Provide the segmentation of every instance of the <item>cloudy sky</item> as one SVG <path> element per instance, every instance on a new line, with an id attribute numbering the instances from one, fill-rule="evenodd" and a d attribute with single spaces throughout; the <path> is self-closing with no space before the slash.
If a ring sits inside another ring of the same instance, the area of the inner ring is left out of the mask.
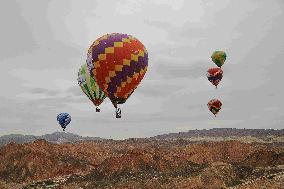
<path id="1" fill-rule="evenodd" d="M 73 119 L 67 131 L 86 136 L 95 136 L 119 139 L 131 137 L 145 137 L 172 132 L 222 127 L 248 128 L 283 128 L 284 118 L 284 93 L 282 72 L 284 67 L 284 4 L 283 0 L 214 0 L 197 0 L 193 1 L 179 0 L 52 0 L 41 1 L 34 0 L 5 0 L 0 2 L 0 21 L 1 25 L 0 46 L 0 135 L 15 133 L 40 135 L 61 130 L 56 121 L 57 114 L 61 112 L 69 112 Z M 114 109 L 108 99 L 101 106 L 101 113 L 96 113 L 94 107 L 84 95 L 77 84 L 77 73 L 80 66 L 85 62 L 87 49 L 93 41 L 104 34 L 113 32 L 126 33 L 135 36 L 145 45 L 149 53 L 148 70 L 143 80 L 135 92 L 122 107 L 122 119 L 116 119 Z M 223 68 L 224 76 L 216 91 L 206 77 L 206 70 L 210 67 L 214 67 L 210 57 L 213 51 L 221 49 L 227 52 L 227 59 Z M 206 104 L 212 97 L 222 100 L 223 107 L 216 119 L 209 111 Z"/>

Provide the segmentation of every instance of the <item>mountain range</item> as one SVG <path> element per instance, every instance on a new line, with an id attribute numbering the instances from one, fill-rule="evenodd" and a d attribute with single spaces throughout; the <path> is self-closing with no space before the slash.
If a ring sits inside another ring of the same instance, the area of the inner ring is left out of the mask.
<path id="1" fill-rule="evenodd" d="M 79 135 L 71 133 L 65 132 L 55 132 L 51 134 L 46 134 L 41 136 L 27 135 L 16 134 L 4 135 L 0 137 L 0 146 L 2 146 L 11 142 L 19 144 L 32 142 L 39 139 L 43 139 L 49 142 L 54 143 L 60 144 L 63 143 L 69 143 L 67 142 L 73 143 L 82 141 L 95 140 L 103 140 L 102 138 L 96 137 L 83 137 Z"/>
<path id="2" fill-rule="evenodd" d="M 276 142 L 284 142 L 284 129 L 279 130 L 269 129 L 247 129 L 225 128 L 214 128 L 212 129 L 194 130 L 190 130 L 186 132 L 173 133 L 161 135 L 156 136 L 147 138 L 127 139 L 130 140 L 174 140 L 181 139 L 195 141 L 206 140 L 204 141 L 233 140 L 247 140 L 261 142 L 267 142 L 271 141 Z M 76 134 L 65 132 L 55 132 L 51 134 L 46 134 L 41 136 L 27 135 L 15 134 L 5 135 L 0 137 L 0 146 L 13 142 L 19 144 L 32 142 L 38 139 L 43 139 L 49 142 L 59 144 L 68 142 L 73 143 L 83 141 L 97 141 L 108 140 L 98 137 L 84 137 Z"/>

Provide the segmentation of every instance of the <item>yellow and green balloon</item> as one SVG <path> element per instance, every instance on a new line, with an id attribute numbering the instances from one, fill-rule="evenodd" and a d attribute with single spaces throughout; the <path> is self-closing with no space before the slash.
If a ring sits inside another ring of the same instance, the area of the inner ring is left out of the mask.
<path id="1" fill-rule="evenodd" d="M 99 106 L 103 101 L 106 97 L 106 96 L 102 90 L 99 87 L 97 83 L 94 78 L 95 77 L 91 77 L 86 63 L 84 64 L 83 64 L 79 70 L 78 74 L 78 78 L 77 78 L 79 86 L 86 95 L 93 103 L 96 107 L 96 112 L 100 112 Z"/>
<path id="2" fill-rule="evenodd" d="M 227 55 L 226 54 L 224 51 L 215 51 L 214 53 L 213 51 L 212 57 L 211 55 L 212 60 L 217 66 L 221 68 L 224 63 L 226 60 Z"/>

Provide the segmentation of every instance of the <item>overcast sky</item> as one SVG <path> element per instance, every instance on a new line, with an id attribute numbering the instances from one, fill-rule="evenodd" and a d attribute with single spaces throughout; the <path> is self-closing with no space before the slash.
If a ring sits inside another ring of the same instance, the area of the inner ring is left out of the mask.
<path id="1" fill-rule="evenodd" d="M 0 85 L 0 135 L 15 133 L 40 135 L 61 130 L 56 120 L 57 113 L 66 112 L 71 113 L 72 121 L 66 131 L 82 135 L 120 139 L 132 137 L 147 137 L 165 133 L 186 131 L 192 129 L 201 129 L 230 127 L 241 128 L 284 128 L 283 72 L 284 64 L 284 0 L 278 0 L 197 0 L 191 1 L 181 0 L 65 0 L 1 0 L 0 7 Z M 148 70 L 143 80 L 133 94 L 122 107 L 122 119 L 116 119 L 113 106 L 107 98 L 102 105 L 100 114 L 95 112 L 95 108 L 83 93 L 77 84 L 77 73 L 80 66 L 85 62 L 87 49 L 93 41 L 104 34 L 113 32 L 130 34 L 139 39 L 147 48 L 149 55 Z M 223 67 L 224 76 L 216 91 L 206 77 L 207 68 L 215 66 L 210 57 L 214 50 L 226 50 L 227 59 Z M 216 119 L 207 108 L 207 103 L 212 97 L 222 100 L 223 106 Z"/>

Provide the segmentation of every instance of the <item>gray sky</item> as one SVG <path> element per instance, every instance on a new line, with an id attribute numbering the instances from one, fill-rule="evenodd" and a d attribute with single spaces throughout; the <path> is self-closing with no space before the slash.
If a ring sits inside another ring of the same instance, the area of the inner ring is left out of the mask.
<path id="1" fill-rule="evenodd" d="M 112 137 L 116 139 L 151 136 L 164 133 L 186 131 L 192 129 L 198 129 L 224 127 L 249 128 L 283 128 L 284 118 L 284 89 L 281 83 L 284 57 L 284 0 L 214 0 L 197 0 L 193 1 L 179 0 L 60 0 L 39 1 L 35 0 L 5 0 L 0 2 L 0 21 L 1 25 L 0 46 L 0 82 L 1 86 L 0 99 L 0 135 L 15 133 L 40 135 L 61 130 L 56 121 L 57 114 L 61 112 L 69 112 L 73 119 L 67 131 L 86 136 Z M 93 105 L 84 95 L 77 84 L 77 73 L 80 66 L 85 62 L 87 49 L 93 41 L 104 34 L 113 32 L 126 33 L 137 37 L 146 47 L 149 53 L 148 71 L 138 88 L 122 107 L 122 119 L 116 119 L 114 109 L 108 99 L 101 105 L 101 113 L 96 113 Z M 216 91 L 206 77 L 207 68 L 215 66 L 210 57 L 213 51 L 220 49 L 226 51 L 228 56 L 223 68 L 224 76 Z M 206 104 L 212 97 L 222 100 L 223 106 L 216 119 L 209 111 Z"/>

